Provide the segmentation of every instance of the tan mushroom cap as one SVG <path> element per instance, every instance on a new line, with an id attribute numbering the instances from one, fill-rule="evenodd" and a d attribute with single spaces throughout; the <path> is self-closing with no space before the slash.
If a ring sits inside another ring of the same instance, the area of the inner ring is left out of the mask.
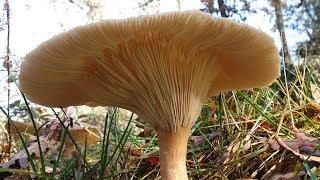
<path id="1" fill-rule="evenodd" d="M 26 56 L 25 60 L 22 64 L 19 79 L 21 89 L 32 102 L 48 106 L 63 106 L 87 104 L 92 105 L 108 105 L 117 106 L 131 110 L 144 118 L 155 127 L 165 127 L 171 130 L 180 125 L 185 126 L 198 117 L 201 108 L 201 104 L 206 96 L 216 95 L 223 91 L 247 89 L 266 86 L 273 82 L 280 74 L 279 59 L 278 51 L 272 38 L 260 30 L 222 18 L 213 18 L 209 15 L 198 11 L 187 11 L 183 12 L 176 12 L 119 20 L 109 20 L 78 27 L 54 37 L 41 45 Z M 170 123 L 172 116 L 176 123 L 172 128 Z"/>

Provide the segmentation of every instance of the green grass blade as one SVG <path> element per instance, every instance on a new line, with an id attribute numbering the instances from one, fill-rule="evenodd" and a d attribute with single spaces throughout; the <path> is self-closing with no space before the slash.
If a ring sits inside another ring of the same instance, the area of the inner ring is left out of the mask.
<path id="1" fill-rule="evenodd" d="M 21 94 L 23 98 L 25 103 L 30 117 L 35 131 L 35 135 L 36 137 L 39 150 L 41 166 L 41 171 L 44 176 L 46 173 L 45 168 L 44 157 L 41 146 L 39 135 L 38 128 L 36 126 L 35 120 L 31 110 L 28 102 L 24 94 L 20 91 Z"/>
<path id="2" fill-rule="evenodd" d="M 306 162 L 303 162 L 303 165 L 306 170 L 308 175 L 309 175 L 312 180 L 317 180 L 316 174 L 315 176 L 314 174 Z"/>
<path id="3" fill-rule="evenodd" d="M 270 123 L 271 123 L 272 126 L 277 127 L 278 123 L 275 122 L 274 118 L 270 117 L 271 115 L 270 116 L 265 113 L 259 105 L 251 101 L 249 97 L 240 91 L 238 91 L 237 94 L 238 94 L 242 97 L 258 112 L 259 112 L 262 117 L 266 118 L 266 120 Z M 288 128 L 284 127 L 280 130 L 282 131 L 287 132 L 291 131 Z"/>
<path id="4" fill-rule="evenodd" d="M 27 155 L 29 161 L 31 165 L 32 169 L 35 173 L 37 173 L 37 169 L 33 161 L 33 159 L 31 155 L 28 150 L 28 148 L 21 134 L 21 133 L 12 121 L 10 117 L 8 115 L 6 111 L 1 107 L 0 108 L 1 110 L 5 115 L 13 126 L 17 132 L 22 143 L 24 149 Z"/>
<path id="5" fill-rule="evenodd" d="M 52 179 L 54 179 L 56 174 L 56 172 L 59 162 L 60 159 L 62 154 L 64 145 L 66 140 L 67 134 L 67 133 L 69 125 L 66 127 L 67 130 L 64 131 L 62 141 L 59 148 L 58 152 L 59 152 L 53 168 L 52 177 Z"/>
<path id="6" fill-rule="evenodd" d="M 125 143 L 126 143 L 129 136 L 132 130 L 132 126 L 128 131 L 129 132 L 125 131 L 124 133 L 125 137 L 123 142 L 121 144 L 121 148 L 120 146 L 119 152 L 115 161 L 115 165 L 117 163 L 120 157 L 120 155 L 123 150 Z M 131 122 L 133 118 L 134 113 L 132 113 L 130 117 L 128 125 L 130 122 L 131 124 Z M 112 174 L 114 171 L 116 166 L 114 166 L 112 170 Z"/>
<path id="7" fill-rule="evenodd" d="M 69 131 L 68 132 L 65 125 L 64 127 L 64 124 L 57 113 L 56 112 L 52 107 L 51 109 L 54 113 L 60 123 L 64 129 L 66 132 L 67 130 L 67 133 L 72 142 L 73 143 L 80 154 L 81 156 L 81 151 L 79 147 L 75 141 L 74 140 Z"/>
<path id="8" fill-rule="evenodd" d="M 83 163 L 84 167 L 83 168 L 83 176 L 86 172 L 86 164 L 87 166 L 86 162 L 87 148 L 87 136 L 85 139 L 84 149 L 83 158 Z"/>
<path id="9" fill-rule="evenodd" d="M 127 131 L 128 132 L 132 119 L 133 116 L 132 116 L 129 121 L 123 134 L 120 139 L 119 143 L 116 147 L 116 148 L 110 158 L 109 158 L 105 167 L 109 165 L 111 161 L 120 147 L 121 143 L 124 139 L 126 135 Z"/>
<path id="10" fill-rule="evenodd" d="M 107 128 L 108 124 L 108 116 L 109 116 L 107 112 L 104 125 L 103 135 L 102 146 L 100 162 L 101 162 L 101 167 L 99 173 L 99 179 L 103 179 L 104 175 L 104 168 L 105 170 L 104 166 L 106 163 L 106 158 L 105 158 L 107 155 L 108 148 L 106 144 L 106 136 L 107 130 L 108 129 L 108 133 L 107 137 L 108 135 L 107 144 L 109 141 L 109 135 L 110 131 L 113 118 L 111 118 L 109 128 L 108 128 Z"/>

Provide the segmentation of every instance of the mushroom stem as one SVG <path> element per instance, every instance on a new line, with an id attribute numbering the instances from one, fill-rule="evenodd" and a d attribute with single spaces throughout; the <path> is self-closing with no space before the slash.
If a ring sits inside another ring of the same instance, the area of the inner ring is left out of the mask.
<path id="1" fill-rule="evenodd" d="M 188 180 L 186 165 L 187 146 L 188 142 L 189 134 L 191 126 L 186 127 L 180 127 L 177 132 L 171 133 L 158 129 L 157 132 L 160 150 L 160 164 L 161 180 Z"/>

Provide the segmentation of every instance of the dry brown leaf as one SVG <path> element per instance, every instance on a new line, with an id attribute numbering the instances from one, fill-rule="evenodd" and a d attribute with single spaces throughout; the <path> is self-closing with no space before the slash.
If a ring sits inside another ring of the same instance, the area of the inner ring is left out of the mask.
<path id="1" fill-rule="evenodd" d="M 0 165 L 0 167 L 7 168 L 12 168 L 12 166 L 15 166 L 15 168 L 20 169 L 20 168 L 25 169 L 27 168 L 29 163 L 27 154 L 26 154 L 25 150 L 21 150 L 12 158 L 7 162 Z M 33 159 L 37 159 L 40 157 L 39 148 L 37 142 L 33 142 L 28 148 L 28 150 Z M 40 139 L 41 148 L 45 155 L 48 151 L 48 149 L 50 149 L 51 148 L 47 141 L 43 140 L 45 139 Z"/>
<path id="2" fill-rule="evenodd" d="M 298 132 L 293 132 L 293 136 L 297 139 L 303 141 L 305 146 L 309 146 L 314 147 L 319 143 L 320 143 L 320 140 L 317 138 L 307 136 L 306 133 Z"/>
<path id="3" fill-rule="evenodd" d="M 306 146 L 303 146 L 299 149 L 302 149 L 300 150 L 307 154 L 311 154 L 315 156 L 320 157 L 320 151 L 318 150 L 315 151 L 314 148 Z"/>
<path id="4" fill-rule="evenodd" d="M 310 103 L 306 105 L 303 109 L 303 110 L 307 117 L 311 118 L 309 119 L 314 119 L 318 117 L 319 117 L 320 111 L 320 105 L 318 104 L 319 102 L 317 103 Z"/>
<path id="5" fill-rule="evenodd" d="M 240 117 L 236 118 L 236 119 L 241 121 L 245 123 L 248 127 L 248 128 L 252 128 L 256 122 L 250 119 L 248 119 L 244 117 Z M 263 130 L 271 131 L 275 131 L 275 129 L 267 122 L 263 122 L 259 125 L 259 129 L 260 128 Z"/>
<path id="6" fill-rule="evenodd" d="M 146 158 L 146 161 L 150 163 L 150 165 L 154 166 L 159 164 L 159 157 L 157 156 L 148 156 L 150 157 Z"/>
<path id="7" fill-rule="evenodd" d="M 195 145 L 196 146 L 203 144 L 206 140 L 207 138 L 210 142 L 211 141 L 217 138 L 218 136 L 219 138 L 220 132 L 221 131 L 217 131 L 217 132 L 206 134 L 203 136 L 191 136 L 190 138 L 193 142 Z"/>
<path id="8" fill-rule="evenodd" d="M 30 177 L 27 175 L 12 175 L 10 176 L 6 177 L 2 180 L 30 180 Z"/>
<path id="9" fill-rule="evenodd" d="M 275 140 L 264 137 L 252 136 L 254 137 L 262 142 L 267 142 L 270 147 L 275 150 L 279 150 L 280 148 L 281 147 L 291 152 L 302 159 L 305 160 L 311 161 L 320 162 L 320 151 L 316 150 L 315 152 L 315 149 L 320 142 L 320 140 L 317 138 L 307 136 L 306 133 L 300 132 L 296 129 L 292 132 L 295 138 L 295 139 L 288 140 L 284 140 L 280 137 L 276 137 Z M 308 155 L 302 154 L 300 151 L 307 153 Z"/>
<path id="10" fill-rule="evenodd" d="M 246 151 L 250 149 L 252 142 L 252 141 L 250 138 L 245 144 L 243 148 L 243 151 Z"/>
<path id="11" fill-rule="evenodd" d="M 298 141 L 297 142 L 296 144 L 291 142 L 291 143 L 286 142 L 288 141 L 283 141 L 281 138 L 277 137 L 276 140 L 278 141 L 279 145 L 280 145 L 287 150 L 290 151 L 297 156 L 304 160 L 319 162 L 320 162 L 320 157 L 315 156 L 311 155 L 305 155 L 300 153 L 299 151 L 299 147 L 301 147 L 303 143 L 302 143 Z"/>
<path id="12" fill-rule="evenodd" d="M 60 145 L 64 129 L 58 120 L 52 119 L 46 126 L 40 137 L 39 136 L 42 151 L 45 157 L 52 153 L 57 151 Z M 85 123 L 79 122 L 74 122 L 72 127 L 69 127 L 69 132 L 74 140 L 77 144 L 84 144 L 86 137 L 88 145 L 98 142 L 101 134 L 97 127 Z M 28 157 L 25 151 L 24 149 L 19 152 L 7 162 L 0 165 L 0 167 L 7 168 L 26 169 L 29 165 Z M 74 157 L 74 146 L 69 136 L 68 135 L 65 144 L 64 155 L 68 157 Z M 29 152 L 34 159 L 39 159 L 40 155 L 38 144 L 36 141 L 31 143 L 28 149 Z M 34 135 L 34 130 L 32 124 L 23 123 L 18 121 L 13 123 L 20 128 L 19 131 L 26 131 Z M 63 113 L 60 113 L 60 117 L 64 123 L 64 126 L 66 126 L 70 123 L 69 118 L 64 116 Z M 64 111 L 67 112 L 67 109 Z"/>
<path id="13" fill-rule="evenodd" d="M 317 103 L 320 103 L 320 88 L 315 84 L 312 83 L 310 84 L 311 88 L 310 86 L 311 93 L 314 99 Z"/>
<path id="14" fill-rule="evenodd" d="M 145 129 L 137 135 L 140 137 L 150 137 L 151 135 L 151 131 L 146 129 Z"/>
<path id="15" fill-rule="evenodd" d="M 279 150 L 280 149 L 280 145 L 278 143 L 275 139 L 268 139 L 267 141 L 270 147 L 274 150 Z"/>
<path id="16" fill-rule="evenodd" d="M 236 151 L 240 146 L 240 142 L 238 141 L 235 142 L 234 140 L 233 142 L 231 142 L 229 146 L 227 148 L 225 152 L 222 157 L 218 160 L 218 163 L 224 164 L 232 160 L 234 156 L 234 152 L 236 152 Z"/>
<path id="17" fill-rule="evenodd" d="M 306 172 L 300 172 L 300 174 L 296 176 L 296 173 L 294 172 L 288 172 L 290 173 L 286 173 L 280 174 L 280 173 L 272 175 L 272 176 L 265 179 L 266 180 L 299 180 L 301 179 L 300 177 L 306 174 L 304 173 Z"/>
<path id="18" fill-rule="evenodd" d="M 130 155 L 139 157 L 140 155 L 141 157 L 141 149 L 134 148 L 130 148 L 129 151 Z"/>

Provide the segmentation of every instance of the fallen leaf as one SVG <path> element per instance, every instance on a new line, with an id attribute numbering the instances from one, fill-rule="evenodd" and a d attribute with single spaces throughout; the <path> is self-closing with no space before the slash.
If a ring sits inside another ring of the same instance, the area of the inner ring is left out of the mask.
<path id="1" fill-rule="evenodd" d="M 271 176 L 265 179 L 266 180 L 300 180 L 302 175 L 303 177 L 305 174 L 304 170 L 303 172 L 301 172 L 297 175 L 296 176 L 296 172 L 282 173 L 278 173 Z"/>
<path id="2" fill-rule="evenodd" d="M 276 137 L 276 139 L 271 139 L 264 137 L 252 136 L 254 137 L 262 142 L 267 142 L 270 147 L 275 150 L 279 150 L 280 148 L 281 147 L 291 152 L 297 156 L 304 160 L 319 162 L 320 162 L 320 151 L 316 150 L 317 151 L 314 151 L 316 147 L 319 143 L 319 139 L 317 138 L 307 136 L 305 133 L 297 132 L 293 132 L 295 139 L 288 140 L 284 140 L 280 137 Z M 300 153 L 300 151 L 304 152 L 309 155 L 307 155 Z M 310 153 L 314 152 L 313 153 L 313 154 Z"/>
<path id="3" fill-rule="evenodd" d="M 277 137 L 276 140 L 278 141 L 279 145 L 280 145 L 287 150 L 290 151 L 297 156 L 304 160 L 319 162 L 320 162 L 320 157 L 310 155 L 306 155 L 302 154 L 299 152 L 299 148 L 298 148 L 301 143 L 301 142 L 296 143 L 298 144 L 290 143 L 286 142 L 281 139 L 282 138 Z"/>
<path id="4" fill-rule="evenodd" d="M 307 146 L 315 147 L 316 145 L 320 143 L 320 140 L 317 138 L 307 136 L 307 134 L 306 133 L 298 132 L 293 132 L 293 136 L 297 139 L 302 141 L 303 143 L 304 141 L 304 145 Z"/>
<path id="5" fill-rule="evenodd" d="M 148 162 L 153 166 L 160 164 L 159 163 L 159 157 L 157 156 L 148 156 L 150 157 L 146 158 L 147 163 Z"/>
<path id="6" fill-rule="evenodd" d="M 320 157 L 320 150 L 316 150 L 315 152 L 314 148 L 312 148 L 307 146 L 303 146 L 299 149 L 302 149 L 300 150 L 307 154 L 315 156 Z"/>
<path id="7" fill-rule="evenodd" d="M 210 141 L 216 139 L 218 136 L 219 138 L 220 132 L 221 131 L 217 131 L 217 132 L 205 134 L 204 136 L 191 136 L 190 138 L 193 142 L 196 145 L 194 146 L 198 146 L 204 143 L 206 140 L 207 138 Z"/>
<path id="8" fill-rule="evenodd" d="M 247 125 L 248 128 L 252 128 L 254 126 L 255 122 L 255 121 L 248 119 L 244 117 L 237 117 L 239 118 L 235 118 L 243 122 Z M 262 122 L 259 126 L 260 128 L 264 130 L 273 131 L 275 130 L 270 124 L 266 122 Z"/>
<path id="9" fill-rule="evenodd" d="M 243 151 L 246 151 L 250 149 L 252 142 L 252 140 L 250 139 L 244 144 L 243 149 Z"/>
<path id="10" fill-rule="evenodd" d="M 0 165 L 0 169 L 1 167 L 6 168 L 13 168 L 13 166 L 17 169 L 21 169 L 19 168 L 25 169 L 28 167 L 29 163 L 28 157 L 25 151 L 26 150 L 21 150 L 13 157 L 7 162 Z M 37 142 L 33 142 L 28 148 L 28 150 L 33 159 L 37 159 L 40 157 L 39 148 Z M 51 147 L 49 145 L 44 139 L 40 139 L 41 149 L 44 151 Z"/>
<path id="11" fill-rule="evenodd" d="M 152 132 L 146 129 L 145 129 L 140 133 L 139 132 L 138 137 L 150 137 L 151 133 Z"/>
<path id="12" fill-rule="evenodd" d="M 129 151 L 130 155 L 135 156 L 140 156 L 141 154 L 141 150 L 136 148 L 130 148 Z"/>
<path id="13" fill-rule="evenodd" d="M 316 103 L 308 103 L 303 109 L 303 110 L 307 117 L 311 118 L 309 119 L 314 119 L 318 117 L 319 117 L 320 111 L 320 105 L 318 103 L 320 103 L 320 102 L 318 102 Z M 320 99 L 318 100 L 320 101 Z"/>
<path id="14" fill-rule="evenodd" d="M 270 131 L 274 131 L 276 129 L 272 128 L 273 127 L 269 124 L 270 123 L 264 122 L 260 124 L 260 127 L 266 130 Z"/>
<path id="15" fill-rule="evenodd" d="M 315 84 L 311 83 L 310 86 L 311 93 L 315 101 L 315 102 L 320 103 L 320 88 Z"/>
<path id="16" fill-rule="evenodd" d="M 275 139 L 268 139 L 267 141 L 270 147 L 274 150 L 279 150 L 280 149 L 280 145 L 278 143 Z"/>

